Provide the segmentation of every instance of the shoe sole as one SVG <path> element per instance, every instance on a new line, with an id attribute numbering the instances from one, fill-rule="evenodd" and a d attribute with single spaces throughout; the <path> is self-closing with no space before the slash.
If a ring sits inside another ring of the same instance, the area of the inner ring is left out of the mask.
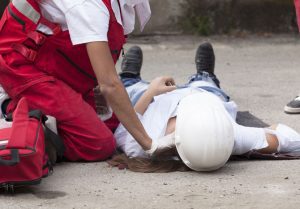
<path id="1" fill-rule="evenodd" d="M 284 112 L 290 114 L 299 114 L 300 112 L 300 108 L 293 108 L 286 106 L 284 108 Z"/>

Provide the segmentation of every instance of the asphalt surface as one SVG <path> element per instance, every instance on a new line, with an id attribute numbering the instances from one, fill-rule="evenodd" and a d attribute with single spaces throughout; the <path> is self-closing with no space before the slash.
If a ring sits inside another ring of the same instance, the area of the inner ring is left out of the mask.
<path id="1" fill-rule="evenodd" d="M 73 209 L 86 208 L 126 208 L 177 208 L 181 209 L 204 208 L 261 208 L 265 209 L 282 208 L 296 209 L 300 207 L 300 161 L 248 161 L 230 162 L 221 170 L 211 173 L 188 172 L 184 173 L 177 172 L 164 174 L 141 174 L 109 167 L 105 162 L 97 163 L 63 163 L 56 166 L 53 175 L 43 180 L 41 185 L 17 191 L 14 195 L 0 192 L 0 209 L 67 208 Z M 299 58 L 300 50 L 300 40 L 298 36 L 272 36 L 270 37 L 251 37 L 241 38 L 213 37 L 209 39 L 214 45 L 216 56 L 216 73 L 220 79 L 222 87 L 239 106 L 241 123 L 251 125 L 260 125 L 278 123 L 284 123 L 300 131 L 300 115 L 288 115 L 283 112 L 284 105 L 300 92 L 300 62 Z M 162 74 L 173 76 L 178 83 L 184 83 L 191 74 L 195 72 L 194 56 L 197 46 L 208 38 L 184 36 L 177 36 L 173 37 L 141 37 L 130 41 L 126 48 L 136 44 L 140 45 L 144 51 L 144 61 L 143 76 L 147 81 Z"/>

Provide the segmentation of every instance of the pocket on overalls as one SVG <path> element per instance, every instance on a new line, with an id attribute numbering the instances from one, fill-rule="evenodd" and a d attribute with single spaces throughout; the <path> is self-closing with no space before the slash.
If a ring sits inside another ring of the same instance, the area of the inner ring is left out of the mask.
<path id="1" fill-rule="evenodd" d="M 3 55 L 3 57 L 5 60 L 7 65 L 11 67 L 16 67 L 22 65 L 31 64 L 32 62 L 28 60 L 22 55 L 18 52 L 12 51 L 14 52 L 11 52 L 7 54 Z"/>

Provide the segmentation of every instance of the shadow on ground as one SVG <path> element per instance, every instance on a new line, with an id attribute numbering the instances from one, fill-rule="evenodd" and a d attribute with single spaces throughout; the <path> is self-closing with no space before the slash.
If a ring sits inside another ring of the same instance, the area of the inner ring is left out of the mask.
<path id="1" fill-rule="evenodd" d="M 252 114 L 248 111 L 241 111 L 243 112 L 238 112 L 237 117 L 237 123 L 241 125 L 253 127 L 266 127 L 270 125 L 266 123 Z"/>

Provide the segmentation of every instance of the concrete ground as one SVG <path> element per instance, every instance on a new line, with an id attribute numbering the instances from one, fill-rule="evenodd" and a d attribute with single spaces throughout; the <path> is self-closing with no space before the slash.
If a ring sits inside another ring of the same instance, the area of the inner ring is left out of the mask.
<path id="1" fill-rule="evenodd" d="M 105 162 L 99 163 L 62 163 L 56 167 L 53 175 L 43 180 L 41 185 L 17 192 L 15 195 L 0 194 L 0 209 L 39 208 L 92 208 L 123 208 L 173 208 L 185 209 L 200 208 L 271 208 L 300 208 L 300 161 L 243 161 L 241 162 L 230 162 L 222 169 L 213 173 L 179 172 L 163 174 L 141 174 L 109 167 Z M 288 36 L 238 38 L 218 37 L 209 38 L 215 46 L 216 58 L 216 73 L 222 82 L 222 86 L 239 106 L 240 110 L 249 115 L 254 115 L 268 124 L 281 122 L 291 126 L 300 131 L 300 115 L 288 115 L 282 112 L 284 105 L 300 92 L 299 78 L 300 60 L 299 62 L 300 46 L 299 37 Z M 128 44 L 127 48 L 135 44 L 140 45 L 144 50 L 145 59 L 143 73 L 143 77 L 149 80 L 161 74 L 174 76 L 178 83 L 184 83 L 194 71 L 194 53 L 199 43 L 205 40 L 205 38 L 176 36 L 178 37 L 149 37 L 138 38 Z M 242 118 L 242 122 L 251 124 L 255 123 L 255 118 Z"/>

